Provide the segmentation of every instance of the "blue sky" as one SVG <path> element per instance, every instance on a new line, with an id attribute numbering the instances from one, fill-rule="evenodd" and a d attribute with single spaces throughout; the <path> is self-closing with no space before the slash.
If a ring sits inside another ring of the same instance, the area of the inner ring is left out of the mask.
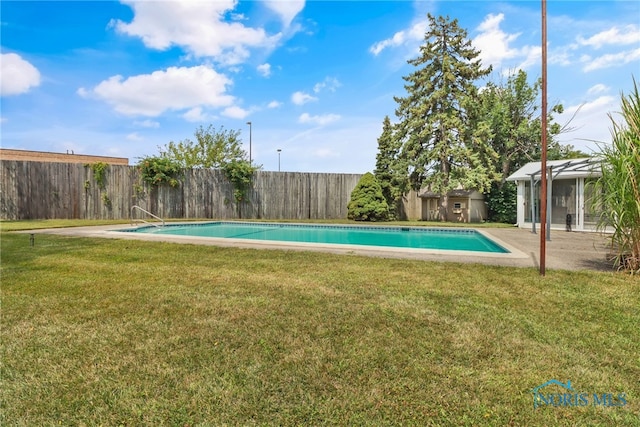
<path id="1" fill-rule="evenodd" d="M 427 13 L 455 17 L 481 54 L 484 66 L 493 65 L 492 81 L 498 81 L 511 71 L 523 68 L 532 80 L 541 76 L 541 1 L 204 1 L 42 2 L 1 1 L 1 146 L 7 148 L 127 157 L 132 165 L 142 156 L 158 154 L 158 146 L 192 137 L 197 127 L 210 125 L 241 131 L 247 152 L 249 148 L 249 120 L 252 124 L 252 158 L 266 170 L 278 170 L 278 148 L 281 171 L 360 173 L 374 170 L 377 144 L 385 114 L 395 120 L 393 96 L 405 96 L 403 77 L 414 70 L 406 61 L 417 56 L 418 48 L 425 38 Z M 560 140 L 590 153 L 597 146 L 589 140 L 609 142 L 611 122 L 607 114 L 619 111 L 620 94 L 632 90 L 632 76 L 640 80 L 640 1 L 560 1 L 548 0 L 548 103 L 562 102 L 566 112 L 557 119 L 564 124 L 574 115 L 571 132 L 563 134 Z"/>

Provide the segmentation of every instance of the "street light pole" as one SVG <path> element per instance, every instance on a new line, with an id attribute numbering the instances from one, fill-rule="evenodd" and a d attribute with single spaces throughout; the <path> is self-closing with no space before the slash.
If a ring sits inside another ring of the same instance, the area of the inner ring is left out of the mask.
<path id="1" fill-rule="evenodd" d="M 252 123 L 253 122 L 249 121 L 245 123 L 248 125 L 249 125 L 250 136 L 249 151 L 249 156 L 250 166 L 252 163 Z"/>
<path id="2" fill-rule="evenodd" d="M 280 173 L 280 159 L 281 151 L 282 151 L 281 149 L 277 149 L 278 155 L 278 170 Z"/>

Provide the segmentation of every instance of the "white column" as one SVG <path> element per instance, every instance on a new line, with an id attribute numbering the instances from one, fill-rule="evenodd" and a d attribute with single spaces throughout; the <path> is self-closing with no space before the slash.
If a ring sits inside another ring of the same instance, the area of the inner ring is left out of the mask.
<path id="1" fill-rule="evenodd" d="M 576 229 L 582 231 L 584 230 L 584 178 L 576 178 L 577 182 L 577 186 L 576 209 L 577 216 L 576 220 Z"/>

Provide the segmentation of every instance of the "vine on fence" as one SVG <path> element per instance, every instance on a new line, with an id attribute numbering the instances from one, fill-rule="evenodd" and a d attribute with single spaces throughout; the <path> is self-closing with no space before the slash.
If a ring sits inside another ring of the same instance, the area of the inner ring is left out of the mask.
<path id="1" fill-rule="evenodd" d="M 246 198 L 247 192 L 251 184 L 253 175 L 257 168 L 254 168 L 250 163 L 245 160 L 233 160 L 227 163 L 223 166 L 223 170 L 227 179 L 234 185 L 234 197 L 236 202 L 241 202 Z"/>
<path id="2" fill-rule="evenodd" d="M 179 184 L 179 178 L 181 170 L 181 166 L 175 161 L 169 158 L 160 156 L 149 156 L 141 159 L 138 163 L 138 168 L 141 173 L 141 178 L 143 181 L 156 186 L 166 183 L 172 187 L 177 187 Z"/>
<path id="3" fill-rule="evenodd" d="M 109 167 L 109 164 L 104 162 L 95 162 L 84 166 L 90 167 L 93 172 L 93 176 L 99 189 L 101 193 L 101 198 L 104 204 L 107 208 L 111 208 L 111 201 L 106 192 L 106 173 Z M 90 183 L 87 179 L 84 184 L 85 191 L 90 188 Z"/>
<path id="4" fill-rule="evenodd" d="M 101 197 L 102 200 L 104 204 L 107 208 L 111 208 L 111 201 L 106 192 L 102 192 Z"/>
<path id="5" fill-rule="evenodd" d="M 106 187 L 106 172 L 110 164 L 103 162 L 96 162 L 88 165 L 92 170 L 94 178 L 100 190 L 104 190 Z"/>

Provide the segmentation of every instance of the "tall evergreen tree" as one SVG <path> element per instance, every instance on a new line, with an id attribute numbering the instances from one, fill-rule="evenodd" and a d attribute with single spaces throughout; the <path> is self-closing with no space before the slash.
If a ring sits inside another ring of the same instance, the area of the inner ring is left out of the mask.
<path id="1" fill-rule="evenodd" d="M 407 184 L 406 168 L 402 168 L 400 159 L 398 157 L 400 149 L 398 142 L 394 137 L 393 128 L 389 116 L 384 117 L 382 133 L 378 139 L 378 152 L 376 156 L 376 165 L 374 174 L 379 183 L 390 210 L 390 218 L 395 218 L 398 214 L 399 201 L 406 190 Z"/>
<path id="2" fill-rule="evenodd" d="M 473 48 L 465 30 L 459 27 L 458 21 L 443 17 L 436 18 L 429 13 L 429 29 L 425 36 L 425 42 L 420 48 L 420 56 L 407 62 L 417 69 L 404 78 L 407 97 L 394 97 L 398 105 L 395 113 L 399 119 L 396 130 L 398 140 L 402 142 L 401 156 L 407 163 L 409 176 L 414 189 L 427 184 L 433 191 L 443 195 L 440 216 L 445 218 L 448 201 L 446 196 L 447 192 L 460 186 L 484 191 L 497 176 L 493 166 L 496 154 L 487 143 L 490 132 L 489 127 L 480 120 L 480 111 L 476 105 L 478 90 L 473 82 L 490 73 L 490 69 L 482 68 L 478 51 Z"/>
<path id="3" fill-rule="evenodd" d="M 380 184 L 384 196 L 388 203 L 393 201 L 391 190 L 391 184 L 393 165 L 397 155 L 397 151 L 394 146 L 393 141 L 393 132 L 389 116 L 385 116 L 383 123 L 382 133 L 378 139 L 378 152 L 376 156 L 376 166 L 374 172 L 376 178 Z"/>

